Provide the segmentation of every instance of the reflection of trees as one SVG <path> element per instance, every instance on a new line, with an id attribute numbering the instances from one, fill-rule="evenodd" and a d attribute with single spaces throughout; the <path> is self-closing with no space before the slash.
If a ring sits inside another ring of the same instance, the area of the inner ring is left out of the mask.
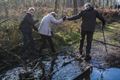
<path id="1" fill-rule="evenodd" d="M 104 75 L 105 69 L 100 69 L 100 80 L 104 80 Z"/>

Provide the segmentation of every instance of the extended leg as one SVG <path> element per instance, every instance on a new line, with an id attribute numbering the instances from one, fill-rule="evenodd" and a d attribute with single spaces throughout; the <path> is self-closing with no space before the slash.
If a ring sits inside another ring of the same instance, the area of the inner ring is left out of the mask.
<path id="1" fill-rule="evenodd" d="M 57 52 L 55 50 L 53 41 L 51 36 L 48 37 L 48 42 L 52 51 L 53 52 Z"/>
<path id="2" fill-rule="evenodd" d="M 40 47 L 39 52 L 40 53 L 42 52 L 42 48 L 43 50 L 46 44 L 46 38 L 47 40 L 46 36 L 42 35 L 41 36 L 41 41 L 42 43 Z"/>
<path id="3" fill-rule="evenodd" d="M 91 52 L 91 47 L 93 36 L 93 32 L 87 32 L 87 43 L 86 50 L 86 54 L 90 54 Z"/>
<path id="4" fill-rule="evenodd" d="M 91 56 L 90 55 L 91 51 L 91 47 L 93 36 L 93 32 L 87 32 L 87 40 L 86 53 L 86 59 L 85 57 L 86 61 L 87 61 L 91 60 Z"/>
<path id="5" fill-rule="evenodd" d="M 81 55 L 83 51 L 83 48 L 85 37 L 86 34 L 85 31 L 81 31 L 81 37 L 80 42 L 80 46 L 79 51 Z"/>

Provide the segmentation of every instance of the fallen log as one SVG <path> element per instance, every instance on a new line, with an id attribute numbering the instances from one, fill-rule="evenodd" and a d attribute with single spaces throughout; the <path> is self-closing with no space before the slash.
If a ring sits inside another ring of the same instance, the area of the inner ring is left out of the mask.
<path id="1" fill-rule="evenodd" d="M 87 66 L 83 72 L 73 80 L 81 80 L 85 79 L 86 80 L 90 80 L 91 68 L 91 66 Z"/>

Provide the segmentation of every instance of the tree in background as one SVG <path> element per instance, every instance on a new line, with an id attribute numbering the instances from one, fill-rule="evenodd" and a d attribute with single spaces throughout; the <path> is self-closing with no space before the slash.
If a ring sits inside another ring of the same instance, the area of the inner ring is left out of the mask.
<path id="1" fill-rule="evenodd" d="M 55 0 L 55 3 L 54 12 L 58 13 L 56 12 L 58 12 L 59 5 L 58 1 L 60 0 Z"/>
<path id="2" fill-rule="evenodd" d="M 73 4 L 74 8 L 73 6 L 74 12 L 74 14 L 77 14 L 78 11 L 77 6 L 77 0 L 73 0 Z"/>

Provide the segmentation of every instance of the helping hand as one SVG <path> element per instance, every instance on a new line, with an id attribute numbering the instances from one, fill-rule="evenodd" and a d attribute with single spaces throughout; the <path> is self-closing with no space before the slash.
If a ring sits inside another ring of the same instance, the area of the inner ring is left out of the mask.
<path id="1" fill-rule="evenodd" d="M 64 22 L 66 20 L 66 16 L 64 16 L 63 19 Z"/>

